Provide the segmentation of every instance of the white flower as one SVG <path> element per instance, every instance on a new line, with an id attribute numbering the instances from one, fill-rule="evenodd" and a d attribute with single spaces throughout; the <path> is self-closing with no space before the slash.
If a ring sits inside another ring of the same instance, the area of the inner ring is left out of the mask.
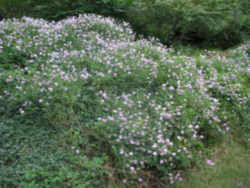
<path id="1" fill-rule="evenodd" d="M 161 115 L 166 119 L 171 119 L 172 117 L 172 115 L 168 113 L 163 112 Z"/>
<path id="2" fill-rule="evenodd" d="M 208 165 L 213 166 L 216 164 L 211 160 L 207 159 L 206 162 Z"/>
<path id="3" fill-rule="evenodd" d="M 24 110 L 22 109 L 19 110 L 20 114 L 24 114 Z"/>
<path id="4" fill-rule="evenodd" d="M 156 143 L 151 147 L 156 148 L 157 148 L 157 144 Z"/>
<path id="5" fill-rule="evenodd" d="M 120 154 L 124 154 L 124 150 L 122 148 L 120 151 Z"/>
<path id="6" fill-rule="evenodd" d="M 170 90 L 174 90 L 175 88 L 172 86 L 169 87 Z"/>
<path id="7" fill-rule="evenodd" d="M 135 171 L 135 168 L 134 167 L 130 167 L 130 171 L 133 172 Z"/>
<path id="8" fill-rule="evenodd" d="M 53 88 L 48 88 L 48 89 L 51 93 L 53 90 Z"/>

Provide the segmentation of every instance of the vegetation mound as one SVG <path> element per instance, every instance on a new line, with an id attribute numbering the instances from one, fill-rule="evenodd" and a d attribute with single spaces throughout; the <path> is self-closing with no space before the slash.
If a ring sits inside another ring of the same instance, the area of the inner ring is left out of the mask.
<path id="1" fill-rule="evenodd" d="M 182 171 L 197 162 L 207 150 L 207 145 L 215 143 L 235 125 L 240 126 L 246 130 L 249 130 L 249 100 L 247 83 L 249 83 L 249 58 L 246 44 L 230 52 L 228 57 L 210 53 L 196 57 L 191 57 L 179 54 L 173 49 L 165 47 L 156 40 L 135 40 L 135 36 L 128 23 L 117 24 L 114 19 L 93 15 L 81 15 L 56 22 L 50 22 L 40 19 L 25 17 L 21 19 L 4 20 L 0 22 L 0 149 L 0 178 L 2 187 L 108 187 L 123 183 L 126 188 L 135 184 L 143 186 L 154 185 L 158 187 L 181 180 Z"/>

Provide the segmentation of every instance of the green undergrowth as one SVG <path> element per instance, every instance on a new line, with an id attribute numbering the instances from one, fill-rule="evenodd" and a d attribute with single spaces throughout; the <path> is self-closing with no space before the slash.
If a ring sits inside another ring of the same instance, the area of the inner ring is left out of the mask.
<path id="1" fill-rule="evenodd" d="M 249 45 L 248 41 L 233 49 L 223 52 L 208 50 L 197 51 L 191 48 L 167 48 L 155 39 L 143 39 L 137 40 L 129 24 L 124 22 L 119 24 L 115 19 L 89 14 L 53 22 L 26 17 L 19 19 L 7 19 L 0 22 L 0 173 L 0 183 L 3 188 L 21 187 L 25 188 L 32 187 L 161 187 L 173 185 L 182 180 L 186 171 L 202 163 L 211 153 L 211 148 L 223 142 L 224 138 L 239 131 L 247 148 L 249 140 Z"/>

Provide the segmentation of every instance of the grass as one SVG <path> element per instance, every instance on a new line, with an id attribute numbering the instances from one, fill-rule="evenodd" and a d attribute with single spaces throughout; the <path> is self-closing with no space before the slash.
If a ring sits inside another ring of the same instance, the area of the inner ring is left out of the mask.
<path id="1" fill-rule="evenodd" d="M 239 142 L 235 141 L 234 137 L 230 137 L 222 144 L 213 149 L 212 154 L 212 160 L 215 162 L 216 166 L 211 166 L 206 163 L 201 164 L 199 168 L 195 168 L 190 170 L 185 173 L 186 177 L 183 182 L 177 185 L 176 187 L 181 188 L 220 188 L 224 187 L 229 188 L 245 188 L 250 187 L 250 158 L 249 147 L 245 147 Z"/>

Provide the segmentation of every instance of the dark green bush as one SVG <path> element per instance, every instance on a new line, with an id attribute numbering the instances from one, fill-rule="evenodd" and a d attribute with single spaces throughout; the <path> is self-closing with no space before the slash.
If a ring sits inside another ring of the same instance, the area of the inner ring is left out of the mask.
<path id="1" fill-rule="evenodd" d="M 48 20 L 60 20 L 68 16 L 76 15 L 82 13 L 95 13 L 106 14 L 110 14 L 112 13 L 112 9 L 111 2 L 107 1 L 97 0 L 78 0 L 74 1 L 66 0 L 59 0 L 51 1 L 47 0 L 43 1 L 38 1 L 38 2 L 33 0 L 31 3 L 34 7 L 34 10 L 33 15 L 36 17 L 40 17 L 44 18 Z"/>
<path id="2" fill-rule="evenodd" d="M 122 17 L 123 13 L 124 13 L 124 9 L 127 5 L 131 4 L 133 0 L 125 0 L 127 1 L 121 0 L 77 0 L 73 1 L 69 0 L 56 0 L 52 1 L 46 0 L 11 0 L 7 1 L 5 0 L 0 4 L 0 8 L 4 13 L 6 17 L 14 17 L 29 16 L 47 19 L 48 20 L 60 20 L 68 16 L 77 15 L 83 13 L 95 13 L 105 15 L 118 17 Z"/>
<path id="3" fill-rule="evenodd" d="M 30 7 L 28 7 L 30 1 L 24 0 L 1 0 L 0 3 L 0 11 L 4 18 L 15 17 L 20 17 L 26 14 L 28 11 Z"/>
<path id="4" fill-rule="evenodd" d="M 127 16 L 129 21 L 137 31 L 146 35 L 158 37 L 163 43 L 170 44 L 174 41 L 182 41 L 198 43 L 207 42 L 214 45 L 218 45 L 222 47 L 227 47 L 232 45 L 241 41 L 245 32 L 249 30 L 249 8 L 249 2 L 246 0 L 210 0 L 206 1 L 198 0 L 192 0 L 188 1 L 184 0 L 165 0 L 161 1 L 151 0 L 139 0 L 134 2 L 127 11 Z"/>

